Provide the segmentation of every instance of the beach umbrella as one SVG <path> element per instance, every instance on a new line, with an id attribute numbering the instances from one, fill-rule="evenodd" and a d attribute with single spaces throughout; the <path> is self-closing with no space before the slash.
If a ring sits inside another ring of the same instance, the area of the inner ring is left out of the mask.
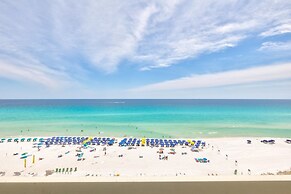
<path id="1" fill-rule="evenodd" d="M 25 155 L 23 157 L 22 155 L 20 159 L 25 159 L 29 156 Z"/>

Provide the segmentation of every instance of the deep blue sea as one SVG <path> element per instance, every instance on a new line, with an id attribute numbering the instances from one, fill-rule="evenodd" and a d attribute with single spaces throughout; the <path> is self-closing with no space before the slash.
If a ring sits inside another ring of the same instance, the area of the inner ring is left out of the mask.
<path id="1" fill-rule="evenodd" d="M 245 136 L 276 137 L 291 137 L 291 100 L 122 100 L 117 100 L 0 100 L 0 136 L 35 136 L 58 135 L 95 135 L 108 136 L 167 137 L 235 137 Z"/>

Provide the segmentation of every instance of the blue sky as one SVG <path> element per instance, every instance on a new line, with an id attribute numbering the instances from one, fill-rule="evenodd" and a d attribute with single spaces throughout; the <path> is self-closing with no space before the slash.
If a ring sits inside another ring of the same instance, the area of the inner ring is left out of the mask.
<path id="1" fill-rule="evenodd" d="M 100 0 L 68 1 L 55 0 L 45 1 L 24 0 L 18 1 L 0 0 L 0 98 L 189 98 L 291 98 L 291 1 L 286 0 L 270 1 L 237 1 L 233 0 L 217 1 L 189 1 L 185 0 L 155 1 L 150 0 L 142 1 L 133 0 L 121 1 Z"/>

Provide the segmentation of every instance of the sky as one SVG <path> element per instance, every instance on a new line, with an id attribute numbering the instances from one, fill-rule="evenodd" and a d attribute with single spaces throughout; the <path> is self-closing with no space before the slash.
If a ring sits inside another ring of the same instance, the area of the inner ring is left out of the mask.
<path id="1" fill-rule="evenodd" d="M 261 1 L 227 0 L 221 1 L 213 0 L 173 0 L 167 1 L 143 0 L 69 0 L 21 0 L 17 1 L 0 0 L 0 99 L 23 99 L 78 98 L 151 98 L 230 99 L 291 99 L 291 0 L 269 0 Z"/>

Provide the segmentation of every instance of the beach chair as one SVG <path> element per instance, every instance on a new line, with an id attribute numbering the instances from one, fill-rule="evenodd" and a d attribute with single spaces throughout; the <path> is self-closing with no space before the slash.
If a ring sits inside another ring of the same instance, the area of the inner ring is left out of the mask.
<path id="1" fill-rule="evenodd" d="M 275 140 L 269 140 L 268 143 L 271 144 L 275 144 Z"/>

